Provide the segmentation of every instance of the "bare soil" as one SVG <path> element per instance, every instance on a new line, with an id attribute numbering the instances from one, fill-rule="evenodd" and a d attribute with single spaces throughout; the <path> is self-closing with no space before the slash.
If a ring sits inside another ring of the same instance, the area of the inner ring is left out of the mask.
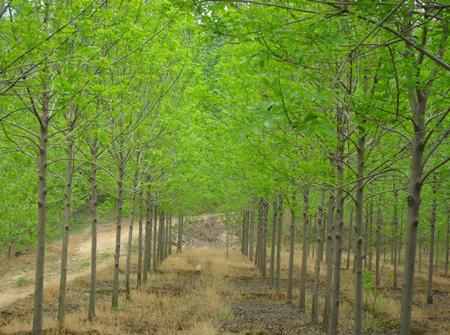
<path id="1" fill-rule="evenodd" d="M 2 260 L 0 268 L 0 312 L 9 305 L 20 299 L 27 297 L 33 293 L 34 289 L 34 260 L 35 254 L 31 253 L 20 256 Z M 90 230 L 86 228 L 83 232 L 71 235 L 69 244 L 70 248 L 68 269 L 69 267 L 68 280 L 70 281 L 86 275 L 90 272 L 91 242 L 90 236 Z M 115 241 L 115 226 L 112 224 L 99 225 L 98 232 L 98 265 L 100 270 L 107 264 L 114 251 Z M 45 287 L 54 285 L 59 283 L 60 261 L 60 256 L 61 242 L 57 241 L 49 245 L 46 249 L 45 274 Z M 124 223 L 122 227 L 122 240 L 125 241 L 128 233 L 128 223 Z"/>

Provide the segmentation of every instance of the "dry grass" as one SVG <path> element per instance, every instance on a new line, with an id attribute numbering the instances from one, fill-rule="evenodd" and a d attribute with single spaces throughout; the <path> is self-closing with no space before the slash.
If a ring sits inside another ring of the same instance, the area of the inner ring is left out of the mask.
<path id="1" fill-rule="evenodd" d="M 98 286 L 97 317 L 94 323 L 88 322 L 86 317 L 88 298 L 88 277 L 82 277 L 70 283 L 67 295 L 67 307 L 66 326 L 69 331 L 88 334 L 95 330 L 100 334 L 116 335 L 123 334 L 143 334 L 166 335 L 180 334 L 191 335 L 214 335 L 219 333 L 220 319 L 231 317 L 230 301 L 236 294 L 226 281 L 224 277 L 232 272 L 234 266 L 251 266 L 236 252 L 232 252 L 228 260 L 223 249 L 194 248 L 186 250 L 182 255 L 171 255 L 158 270 L 158 272 L 150 275 L 148 284 L 133 292 L 131 301 L 126 301 L 121 292 L 120 309 L 111 312 L 110 301 L 110 289 L 112 266 L 105 267 L 98 275 Z M 31 297 L 15 303 L 10 310 L 26 308 L 26 312 L 12 318 L 0 329 L 0 333 L 12 334 L 31 330 Z M 58 291 L 57 285 L 46 286 L 44 328 L 54 330 Z M 136 273 L 132 273 L 133 279 Z"/>

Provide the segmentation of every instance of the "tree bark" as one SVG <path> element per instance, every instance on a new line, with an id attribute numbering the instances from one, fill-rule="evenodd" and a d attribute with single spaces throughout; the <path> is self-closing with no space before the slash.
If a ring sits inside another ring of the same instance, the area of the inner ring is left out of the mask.
<path id="1" fill-rule="evenodd" d="M 372 271 L 373 250 L 372 246 L 373 236 L 373 224 L 374 216 L 373 209 L 373 205 L 374 204 L 370 203 L 369 210 L 369 234 L 367 243 L 368 245 L 368 271 Z"/>
<path id="2" fill-rule="evenodd" d="M 411 332 L 411 322 L 412 302 L 414 283 L 415 261 L 417 242 L 421 196 L 421 189 L 422 185 L 424 144 L 426 132 L 425 117 L 425 113 L 427 102 L 427 93 L 421 89 L 417 89 L 417 94 L 412 93 L 416 98 L 411 97 L 411 103 L 413 111 L 413 118 L 414 134 L 411 147 L 411 159 L 410 172 L 408 184 L 408 195 L 407 199 L 408 207 L 407 227 L 406 228 L 407 234 L 406 238 L 407 244 L 405 252 L 403 280 L 402 299 L 400 318 L 400 335 L 409 335 Z"/>
<path id="3" fill-rule="evenodd" d="M 447 208 L 447 222 L 446 241 L 446 246 L 445 263 L 445 267 L 444 272 L 447 277 L 448 274 L 449 262 L 449 258 L 450 240 L 450 211 L 448 207 Z"/>
<path id="4" fill-rule="evenodd" d="M 325 299 L 323 319 L 323 328 L 326 332 L 328 330 L 330 315 L 332 287 L 333 259 L 333 244 L 334 222 L 335 196 L 334 198 L 334 190 L 330 190 L 328 202 L 327 231 L 326 259 L 327 268 L 326 277 L 326 286 Z"/>
<path id="5" fill-rule="evenodd" d="M 308 250 L 309 242 L 309 238 L 308 234 L 309 230 L 309 186 L 305 184 L 303 192 L 303 204 L 304 202 L 303 211 L 303 233 L 302 254 L 302 258 L 300 280 L 299 306 L 299 311 L 305 311 L 306 307 L 306 292 L 307 272 Z"/>
<path id="6" fill-rule="evenodd" d="M 277 199 L 278 198 L 274 197 L 272 208 L 273 209 L 272 218 L 272 225 L 271 246 L 270 268 L 270 276 L 269 274 L 271 286 L 274 287 L 275 281 L 275 270 L 276 262 L 275 264 L 276 246 L 276 242 L 275 244 L 278 216 L 278 208 Z"/>
<path id="7" fill-rule="evenodd" d="M 182 240 L 183 224 L 183 220 L 184 220 L 183 216 L 180 215 L 178 219 L 178 228 L 177 245 L 177 253 L 181 253 L 182 251 Z"/>
<path id="8" fill-rule="evenodd" d="M 155 195 L 153 202 L 153 207 L 152 205 L 153 211 L 153 248 L 152 252 L 153 256 L 153 268 L 155 269 L 157 268 L 159 263 L 158 252 L 159 245 L 158 244 L 159 229 L 158 226 L 158 218 L 160 217 L 159 213 L 160 211 L 157 206 L 156 203 L 157 199 Z"/>
<path id="9" fill-rule="evenodd" d="M 73 174 L 74 170 L 74 156 L 73 152 L 74 142 L 73 136 L 74 124 L 72 120 L 69 120 L 69 125 L 66 138 L 67 144 L 66 171 L 66 180 L 64 204 L 64 217 L 62 231 L 62 247 L 61 256 L 60 279 L 60 286 L 58 304 L 58 313 L 57 315 L 58 327 L 61 331 L 64 327 L 65 319 L 65 303 L 66 297 L 67 275 L 68 254 L 69 246 L 69 234 L 71 214 Z"/>
<path id="10" fill-rule="evenodd" d="M 296 196 L 295 191 L 292 195 L 290 213 L 291 211 L 290 234 L 290 239 L 289 260 L 288 273 L 287 294 L 287 298 L 288 302 L 292 302 L 292 286 L 294 266 L 295 239 L 295 212 L 294 208 L 296 200 Z"/>
<path id="11" fill-rule="evenodd" d="M 148 273 L 150 272 L 151 262 L 151 256 L 152 252 L 151 248 L 152 244 L 152 221 L 153 217 L 152 208 L 155 208 L 152 205 L 152 196 L 149 188 L 147 191 L 146 208 L 146 212 L 145 235 L 144 254 L 143 277 L 143 282 L 144 284 L 148 282 Z"/>
<path id="12" fill-rule="evenodd" d="M 90 145 L 90 149 L 92 158 L 91 167 L 91 178 L 90 182 L 91 186 L 91 197 L 90 201 L 91 223 L 91 265 L 90 284 L 89 304 L 88 313 L 88 320 L 92 322 L 95 318 L 96 292 L 96 279 L 97 257 L 97 141 L 95 138 Z"/>
<path id="13" fill-rule="evenodd" d="M 50 94 L 47 87 L 44 87 L 44 91 L 42 95 L 42 115 L 38 117 L 40 123 L 38 169 L 39 170 L 38 183 L 39 196 L 38 205 L 38 224 L 37 235 L 36 258 L 35 284 L 34 295 L 33 334 L 34 335 L 42 335 L 43 301 L 44 271 L 45 263 L 45 249 L 46 227 L 47 186 L 47 169 L 48 137 L 49 115 L 49 106 Z"/>
<path id="14" fill-rule="evenodd" d="M 336 153 L 336 178 L 337 182 L 336 205 L 336 223 L 334 247 L 334 262 L 333 283 L 332 306 L 330 312 L 330 321 L 329 334 L 334 335 L 338 334 L 339 324 L 340 293 L 341 275 L 342 236 L 344 221 L 344 157 L 345 137 L 346 139 L 344 124 L 345 126 L 344 111 L 340 108 L 337 109 L 337 125 L 338 141 Z"/>
<path id="15" fill-rule="evenodd" d="M 350 267 L 350 259 L 351 249 L 352 239 L 353 221 L 353 208 L 351 208 L 350 211 L 350 217 L 349 234 L 348 239 L 347 254 L 346 269 L 348 270 Z"/>
<path id="16" fill-rule="evenodd" d="M 119 173 L 117 185 L 117 191 L 118 193 L 116 209 L 117 213 L 116 222 L 116 239 L 115 243 L 114 266 L 113 280 L 112 291 L 112 308 L 116 309 L 118 306 L 119 274 L 120 259 L 121 239 L 122 210 L 123 209 L 124 193 L 123 184 L 125 172 L 125 159 L 121 151 L 119 154 Z"/>
<path id="17" fill-rule="evenodd" d="M 277 241 L 276 262 L 276 291 L 278 295 L 280 287 L 281 267 L 281 258 L 282 238 L 282 234 L 283 212 L 283 196 L 281 195 L 279 196 L 278 205 L 278 213 L 279 213 L 277 218 L 278 222 Z"/>
<path id="18" fill-rule="evenodd" d="M 254 229 L 255 231 L 254 222 L 254 213 L 252 209 L 249 214 L 250 217 L 249 220 L 249 258 L 252 263 L 254 260 Z"/>
<path id="19" fill-rule="evenodd" d="M 363 246 L 364 244 L 362 232 L 363 220 L 364 192 L 364 180 L 365 172 L 364 174 L 365 160 L 365 143 L 366 135 L 364 127 L 361 123 L 358 127 L 357 158 L 357 177 L 355 203 L 355 233 L 356 237 L 355 250 L 355 316 L 354 329 L 355 335 L 362 335 L 364 330 L 363 323 L 363 278 L 362 274 L 363 258 Z"/>
<path id="20" fill-rule="evenodd" d="M 378 210 L 376 229 L 376 252 L 375 273 L 375 284 L 376 288 L 379 288 L 380 284 L 381 274 L 380 264 L 381 256 L 381 226 L 382 222 L 381 213 L 379 209 Z"/>
<path id="21" fill-rule="evenodd" d="M 324 244 L 322 231 L 323 229 L 324 216 L 325 198 L 325 192 L 323 189 L 322 194 L 321 204 L 319 206 L 319 214 L 317 222 L 317 251 L 315 261 L 314 277 L 313 298 L 312 302 L 311 323 L 318 323 L 318 313 L 319 299 L 320 277 L 320 270 Z"/>
<path id="22" fill-rule="evenodd" d="M 126 293 L 126 298 L 128 301 L 131 300 L 131 289 L 130 278 L 131 258 L 133 235 L 134 222 L 135 218 L 136 202 L 136 196 L 139 174 L 139 158 L 140 152 L 137 153 L 135 172 L 133 180 L 131 199 L 131 208 L 129 230 L 127 247 L 126 268 L 125 273 L 126 277 L 125 281 Z"/>
<path id="23" fill-rule="evenodd" d="M 393 225 L 393 277 L 393 289 L 397 289 L 398 285 L 398 230 L 398 190 L 395 189 L 396 185 L 395 187 L 395 183 L 393 187 L 394 188 L 393 192 L 394 194 L 394 202 Z"/>
<path id="24" fill-rule="evenodd" d="M 139 205 L 139 212 L 138 233 L 138 252 L 137 273 L 137 287 L 140 288 L 142 284 L 143 261 L 143 192 L 142 189 L 139 193 L 138 201 Z"/>
<path id="25" fill-rule="evenodd" d="M 433 178 L 432 191 L 432 206 L 431 210 L 430 231 L 430 240 L 429 257 L 428 272 L 427 295 L 427 304 L 433 304 L 433 293 L 432 289 L 433 279 L 433 272 L 435 241 L 436 217 L 436 210 L 437 206 L 436 199 L 436 189 L 437 187 L 436 182 L 436 178 Z"/>

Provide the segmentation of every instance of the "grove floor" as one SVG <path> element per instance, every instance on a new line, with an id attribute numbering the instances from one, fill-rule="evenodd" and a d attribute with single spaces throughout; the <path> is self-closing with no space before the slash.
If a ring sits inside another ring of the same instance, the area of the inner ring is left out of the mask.
<path id="1" fill-rule="evenodd" d="M 320 326 L 309 322 L 312 281 L 312 259 L 309 258 L 307 292 L 307 313 L 301 313 L 296 309 L 300 253 L 295 254 L 294 303 L 286 303 L 287 253 L 283 253 L 282 276 L 281 287 L 278 293 L 270 286 L 268 280 L 263 280 L 251 262 L 233 248 L 227 257 L 225 248 L 202 245 L 188 247 L 182 254 L 170 256 L 157 271 L 153 271 L 148 282 L 140 290 L 133 290 L 131 301 L 126 301 L 124 291 L 120 292 L 120 309 L 111 311 L 112 269 L 108 234 L 114 235 L 111 225 L 102 227 L 103 255 L 98 276 L 98 287 L 97 320 L 92 323 L 87 321 L 87 308 L 89 296 L 89 267 L 84 254 L 84 244 L 89 242 L 86 235 L 75 236 L 72 241 L 72 269 L 67 296 L 66 334 L 78 335 L 85 334 L 119 335 L 126 334 L 179 335 L 272 334 L 277 335 L 322 334 Z M 32 258 L 28 263 L 12 268 L 13 264 L 3 263 L 0 287 L 0 300 L 9 297 L 8 303 L 0 304 L 0 334 L 30 334 L 32 315 Z M 425 305 L 426 274 L 417 274 L 416 279 L 416 292 L 414 298 L 414 334 L 450 334 L 450 311 L 449 307 L 450 279 L 436 274 L 435 280 L 435 305 Z M 387 264 L 380 289 L 366 292 L 366 318 L 367 334 L 397 334 L 400 290 L 391 290 L 389 280 L 389 270 Z M 48 251 L 49 273 L 45 299 L 45 334 L 55 334 L 58 289 L 57 276 L 57 246 L 50 246 Z M 353 309 L 352 297 L 353 293 L 352 271 L 344 269 L 342 279 L 341 334 L 351 334 Z M 132 279 L 135 284 L 136 274 L 133 270 Z M 136 261 L 134 257 L 132 269 L 136 269 Z M 25 283 L 21 283 L 18 278 L 26 278 Z M 321 287 L 322 293 L 325 288 L 322 281 Z M 121 271 L 121 280 L 125 276 Z"/>

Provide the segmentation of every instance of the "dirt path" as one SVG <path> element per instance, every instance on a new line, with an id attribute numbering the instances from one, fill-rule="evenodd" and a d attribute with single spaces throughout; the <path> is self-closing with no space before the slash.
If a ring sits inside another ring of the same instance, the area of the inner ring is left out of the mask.
<path id="1" fill-rule="evenodd" d="M 35 255 L 33 253 L 6 260 L 0 267 L 0 310 L 20 299 L 24 298 L 32 294 L 34 290 L 34 261 Z M 86 229 L 81 232 L 74 234 L 70 237 L 69 269 L 68 280 L 71 281 L 77 278 L 87 275 L 90 271 L 90 258 L 91 248 L 90 229 Z M 99 225 L 98 232 L 98 267 L 100 271 L 103 267 L 110 263 L 114 251 L 115 239 L 115 228 L 113 224 Z M 45 279 L 45 286 L 59 285 L 60 255 L 61 241 L 55 241 L 46 248 Z M 128 235 L 128 224 L 127 222 L 122 225 L 122 246 L 124 246 Z"/>

